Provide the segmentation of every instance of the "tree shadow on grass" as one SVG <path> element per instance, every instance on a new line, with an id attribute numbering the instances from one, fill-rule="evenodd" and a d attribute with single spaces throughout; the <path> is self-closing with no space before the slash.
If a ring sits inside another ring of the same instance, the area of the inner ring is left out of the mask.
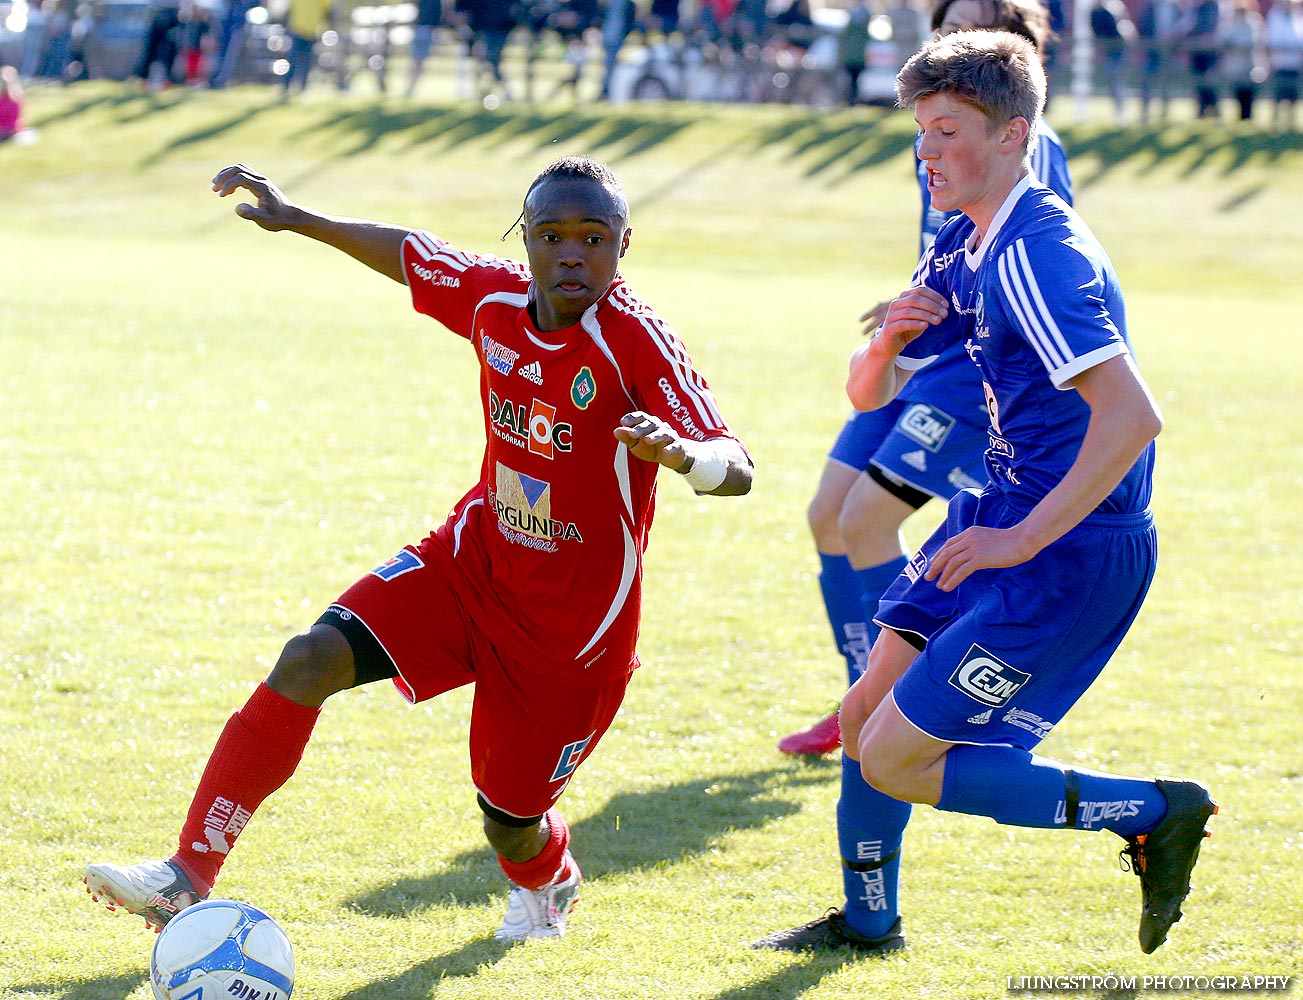
<path id="1" fill-rule="evenodd" d="M 643 792 L 631 791 L 615 795 L 600 812 L 573 824 L 572 833 L 577 855 L 588 880 L 691 857 L 712 849 L 720 836 L 736 830 L 757 829 L 798 811 L 799 806 L 774 794 L 781 788 L 827 782 L 827 769 L 813 764 L 795 771 L 778 768 L 683 782 Z M 483 906 L 506 887 L 492 851 L 486 848 L 467 851 L 449 860 L 445 870 L 430 875 L 412 876 L 359 893 L 344 905 L 368 916 L 391 917 L 421 912 L 440 904 Z"/>
<path id="2" fill-rule="evenodd" d="M 497 962 L 516 945 L 488 937 L 467 944 L 449 953 L 432 957 L 398 974 L 374 981 L 344 995 L 340 1000 L 422 1000 L 432 995 L 432 986 L 442 980 L 474 976 L 485 966 Z"/>
<path id="3" fill-rule="evenodd" d="M 46 995 L 63 1000 L 123 1000 L 149 980 L 137 972 L 115 976 L 107 976 L 96 979 L 58 982 L 3 984 L 19 995 Z"/>
<path id="4" fill-rule="evenodd" d="M 304 126 L 294 137 L 305 140 L 331 134 L 337 146 L 328 159 L 339 160 L 366 153 L 385 138 L 398 142 L 405 151 L 427 146 L 433 149 L 452 149 L 472 142 L 493 150 L 517 139 L 533 139 L 536 148 L 581 142 L 585 152 L 615 150 L 626 159 L 652 150 L 690 126 L 688 121 L 659 119 L 646 115 L 523 110 L 507 115 L 471 107 L 457 106 L 394 110 L 382 105 L 372 107 L 343 110 Z"/>
<path id="5" fill-rule="evenodd" d="M 1132 164 L 1142 170 L 1152 170 L 1165 163 L 1179 162 L 1181 176 L 1192 177 L 1220 159 L 1219 175 L 1230 179 L 1240 170 L 1254 163 L 1270 166 L 1288 155 L 1303 152 L 1303 134 L 1265 131 L 1243 132 L 1201 129 L 1187 125 L 1167 125 L 1148 128 L 1120 128 L 1108 130 L 1093 130 L 1088 127 L 1067 127 L 1060 132 L 1072 162 L 1078 186 L 1087 188 L 1099 183 L 1120 167 Z M 1221 209 L 1227 212 L 1246 199 L 1239 199 Z M 1256 197 L 1257 191 L 1250 190 L 1249 197 Z"/>
<path id="6" fill-rule="evenodd" d="M 871 118 L 849 121 L 843 118 L 798 117 L 776 124 L 759 132 L 754 143 L 755 148 L 782 147 L 790 159 L 805 161 L 805 177 L 837 183 L 908 152 L 913 147 L 914 133 L 885 113 Z"/>
<path id="7" fill-rule="evenodd" d="M 138 99 L 138 95 L 120 93 L 118 94 L 101 94 L 69 105 L 60 111 L 33 118 L 31 124 L 38 128 L 49 128 L 68 119 L 73 119 L 96 110 L 108 107 L 120 107 Z"/>
<path id="8" fill-rule="evenodd" d="M 885 959 L 875 957 L 865 959 L 848 950 L 822 953 L 798 964 L 779 969 L 763 979 L 738 986 L 716 995 L 712 1000 L 793 1000 L 802 996 L 827 976 L 835 973 L 849 963 L 859 961 L 877 962 Z"/>
<path id="9" fill-rule="evenodd" d="M 450 953 L 430 958 L 396 975 L 377 980 L 347 994 L 340 1000 L 418 1000 L 432 995 L 432 987 L 441 980 L 474 976 L 486 965 L 499 961 L 514 945 L 489 938 L 471 943 Z M 717 995 L 713 1000 L 794 1000 L 850 962 L 859 960 L 852 952 L 822 955 L 776 971 L 763 979 L 733 988 Z"/>
<path id="10" fill-rule="evenodd" d="M 222 120 L 171 139 L 166 146 L 145 157 L 141 161 L 142 166 L 153 166 L 164 160 L 167 156 L 184 148 L 218 138 L 238 127 L 248 123 L 274 106 L 268 103 L 262 106 L 240 111 Z"/>

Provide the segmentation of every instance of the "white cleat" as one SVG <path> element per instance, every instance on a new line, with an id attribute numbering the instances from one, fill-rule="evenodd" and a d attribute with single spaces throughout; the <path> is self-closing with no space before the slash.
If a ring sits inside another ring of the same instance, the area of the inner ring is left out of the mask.
<path id="1" fill-rule="evenodd" d="M 97 864 L 88 866 L 83 878 L 87 891 L 96 902 L 102 902 L 111 912 L 119 909 L 141 916 L 155 932 L 160 931 L 165 924 L 182 910 L 201 901 L 204 897 L 199 894 L 183 871 L 171 861 L 148 861 L 132 866 Z"/>
<path id="2" fill-rule="evenodd" d="M 496 940 L 518 942 L 527 940 L 559 937 L 565 933 L 567 919 L 578 899 L 582 878 L 579 868 L 571 858 L 572 874 L 561 882 L 534 891 L 515 884 L 510 893 L 505 918 L 495 934 Z"/>

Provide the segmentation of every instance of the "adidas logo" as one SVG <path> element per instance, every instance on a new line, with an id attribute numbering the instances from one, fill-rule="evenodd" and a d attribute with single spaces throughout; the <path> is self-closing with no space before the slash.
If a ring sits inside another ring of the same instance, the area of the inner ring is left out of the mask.
<path id="1" fill-rule="evenodd" d="M 907 453 L 901 456 L 901 460 L 906 464 L 919 471 L 926 471 L 927 467 L 925 454 L 921 449 L 913 452 Z"/>
<path id="2" fill-rule="evenodd" d="M 982 725 L 988 723 L 992 717 L 992 710 L 989 709 L 984 712 L 966 719 L 970 724 L 977 725 Z"/>
<path id="3" fill-rule="evenodd" d="M 527 365 L 518 369 L 518 374 L 530 381 L 536 385 L 541 386 L 543 382 L 543 379 L 540 362 L 536 360 Z"/>

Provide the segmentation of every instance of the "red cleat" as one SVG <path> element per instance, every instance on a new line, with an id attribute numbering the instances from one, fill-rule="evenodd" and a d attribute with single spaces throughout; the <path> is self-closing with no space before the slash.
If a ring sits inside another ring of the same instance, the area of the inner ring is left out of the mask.
<path id="1" fill-rule="evenodd" d="M 791 734 L 779 741 L 778 749 L 785 754 L 801 756 L 821 756 L 838 750 L 842 745 L 838 714 L 835 712 L 829 716 L 820 720 L 807 729 Z"/>

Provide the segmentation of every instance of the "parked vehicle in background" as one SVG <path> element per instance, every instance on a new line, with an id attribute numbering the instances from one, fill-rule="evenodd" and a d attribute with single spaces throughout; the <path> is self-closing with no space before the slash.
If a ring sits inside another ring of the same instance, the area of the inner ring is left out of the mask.
<path id="1" fill-rule="evenodd" d="M 140 64 L 156 6 L 169 0 L 84 0 L 76 9 L 66 61 L 59 59 L 66 80 L 99 79 L 126 80 L 135 73 Z M 266 7 L 258 5 L 248 11 L 243 51 L 234 79 L 238 82 L 268 82 L 276 80 L 287 71 L 288 38 L 282 25 L 271 22 Z M 27 28 L 27 4 L 22 0 L 0 0 L 0 64 L 20 65 Z M 226 0 L 194 0 L 209 11 L 214 23 L 220 18 Z"/>
<path id="2" fill-rule="evenodd" d="M 153 5 L 147 0 L 93 0 L 88 15 L 78 21 L 82 31 L 80 38 L 73 36 L 73 62 L 80 62 L 80 72 L 73 70 L 75 78 L 101 78 L 124 80 L 132 75 L 140 63 L 146 38 L 153 16 Z"/>

